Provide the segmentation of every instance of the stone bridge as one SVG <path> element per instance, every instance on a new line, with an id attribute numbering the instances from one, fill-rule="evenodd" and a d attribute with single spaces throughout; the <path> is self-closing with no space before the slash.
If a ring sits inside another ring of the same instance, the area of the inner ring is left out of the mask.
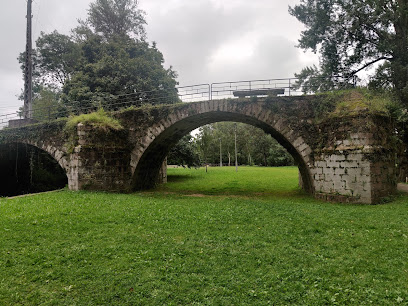
<path id="1" fill-rule="evenodd" d="M 300 181 L 306 191 L 318 198 L 331 201 L 362 203 L 377 203 L 396 190 L 395 152 L 391 149 L 392 137 L 392 122 L 386 117 L 365 112 L 348 116 L 321 117 L 318 112 L 319 96 L 299 96 L 295 97 L 271 97 L 263 99 L 231 99 L 127 109 L 111 114 L 121 122 L 123 129 L 118 130 L 79 123 L 75 130 L 70 131 L 65 128 L 66 120 L 61 120 L 0 131 L 0 143 L 3 147 L 12 143 L 23 143 L 34 146 L 49 153 L 66 172 L 70 190 L 99 190 L 122 192 L 151 188 L 159 181 L 166 180 L 162 165 L 169 151 L 184 135 L 197 128 L 206 124 L 222 121 L 230 121 L 246 123 L 257 127 L 272 135 L 293 157 L 299 167 Z"/>

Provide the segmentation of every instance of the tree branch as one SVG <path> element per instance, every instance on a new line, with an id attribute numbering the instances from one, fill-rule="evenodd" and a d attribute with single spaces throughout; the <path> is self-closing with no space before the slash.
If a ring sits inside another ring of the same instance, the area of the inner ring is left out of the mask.
<path id="1" fill-rule="evenodd" d="M 366 64 L 360 68 L 350 73 L 350 75 L 354 75 L 370 66 L 382 60 L 391 60 L 392 58 L 387 57 L 383 56 L 370 62 Z"/>

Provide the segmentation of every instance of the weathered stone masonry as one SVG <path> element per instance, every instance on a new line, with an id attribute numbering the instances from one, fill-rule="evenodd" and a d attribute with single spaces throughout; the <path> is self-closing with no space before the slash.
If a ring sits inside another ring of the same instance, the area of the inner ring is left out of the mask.
<path id="1" fill-rule="evenodd" d="M 87 190 L 128 191 L 150 188 L 166 177 L 162 165 L 169 150 L 182 137 L 194 129 L 206 124 L 221 121 L 233 121 L 247 123 L 258 127 L 269 133 L 291 153 L 299 167 L 301 179 L 305 190 L 319 198 L 332 201 L 366 203 L 376 203 L 395 191 L 396 186 L 392 128 L 392 124 L 386 117 L 364 113 L 357 116 L 330 118 L 316 124 L 316 114 L 313 106 L 320 97 L 308 96 L 300 97 L 281 97 L 262 99 L 219 100 L 157 107 L 125 110 L 114 114 L 125 128 L 118 131 L 107 129 L 97 129 L 80 123 L 75 131 L 71 134 L 63 130 L 65 122 L 61 121 L 53 123 L 11 129 L 0 132 L 0 143 L 22 142 L 36 146 L 52 155 L 66 171 L 70 190 Z"/>
<path id="2" fill-rule="evenodd" d="M 395 192 L 396 184 L 394 138 L 391 133 L 393 124 L 387 119 L 380 116 L 372 116 L 368 114 L 360 114 L 362 115 L 343 118 L 336 118 L 325 123 L 322 127 L 325 134 L 323 147 L 315 150 L 314 159 L 315 159 L 313 171 L 315 186 L 315 193 L 317 197 L 327 200 L 334 200 L 345 202 L 378 203 L 383 198 Z"/>

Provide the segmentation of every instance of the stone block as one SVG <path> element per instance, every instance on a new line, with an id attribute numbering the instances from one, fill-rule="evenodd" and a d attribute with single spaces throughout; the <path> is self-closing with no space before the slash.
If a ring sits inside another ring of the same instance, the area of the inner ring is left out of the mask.
<path id="1" fill-rule="evenodd" d="M 360 167 L 359 162 L 355 160 L 346 160 L 348 161 L 340 162 L 340 168 L 344 168 L 348 169 L 352 168 L 356 168 Z"/>
<path id="2" fill-rule="evenodd" d="M 323 174 L 315 174 L 314 177 L 315 180 L 318 181 L 325 181 L 325 175 Z"/>
<path id="3" fill-rule="evenodd" d="M 333 184 L 334 192 L 337 193 L 344 194 L 345 191 L 346 193 L 346 183 L 343 181 L 342 181 L 340 177 L 335 177 L 337 178 L 333 179 Z"/>
<path id="4" fill-rule="evenodd" d="M 335 175 L 339 175 L 338 176 L 346 174 L 345 171 L 345 169 L 344 168 L 336 167 L 338 168 L 334 168 L 334 171 Z"/>
<path id="5" fill-rule="evenodd" d="M 334 174 L 335 173 L 331 171 L 327 171 L 329 172 L 324 173 L 324 177 L 326 182 L 333 182 Z"/>
<path id="6" fill-rule="evenodd" d="M 339 168 L 340 166 L 340 162 L 336 161 L 328 161 L 327 163 L 327 167 L 330 168 Z"/>
<path id="7" fill-rule="evenodd" d="M 333 154 L 330 156 L 330 160 L 336 162 L 341 162 L 346 160 L 346 156 L 343 154 Z"/>
<path id="8" fill-rule="evenodd" d="M 334 191 L 334 186 L 333 182 L 324 182 L 323 184 L 323 188 L 324 192 L 329 193 L 333 193 Z"/>
<path id="9" fill-rule="evenodd" d="M 302 137 L 298 137 L 294 142 L 293 145 L 295 148 L 299 148 L 303 143 L 304 145 L 304 141 Z"/>
<path id="10" fill-rule="evenodd" d="M 323 174 L 323 168 L 319 167 L 316 167 L 312 169 L 311 172 L 315 174 Z"/>
<path id="11" fill-rule="evenodd" d="M 308 145 L 304 142 L 298 147 L 298 151 L 301 152 L 302 152 L 309 148 L 310 149 Z"/>
<path id="12" fill-rule="evenodd" d="M 327 175 L 331 175 L 334 174 L 334 170 L 332 168 L 326 167 L 327 168 L 323 168 L 323 174 Z"/>
<path id="13" fill-rule="evenodd" d="M 327 162 L 325 161 L 315 161 L 315 167 L 320 168 L 327 168 Z"/>
<path id="14" fill-rule="evenodd" d="M 349 161 L 356 161 L 360 162 L 363 161 L 364 157 L 364 154 L 360 153 L 351 153 L 346 155 L 346 160 Z"/>
<path id="15" fill-rule="evenodd" d="M 285 122 L 283 118 L 279 118 L 277 122 L 274 124 L 274 128 L 278 131 L 280 132 L 283 128 L 285 126 Z M 295 142 L 293 145 L 296 147 L 296 146 Z"/>
<path id="16" fill-rule="evenodd" d="M 263 122 L 270 122 L 270 121 L 272 117 L 271 113 L 273 113 L 269 110 L 265 112 L 261 112 L 261 113 L 262 114 L 258 115 L 258 119 Z"/>
<path id="17" fill-rule="evenodd" d="M 347 170 L 345 170 L 350 177 L 356 177 L 356 178 L 361 176 L 361 168 L 359 167 L 357 168 L 347 168 Z"/>

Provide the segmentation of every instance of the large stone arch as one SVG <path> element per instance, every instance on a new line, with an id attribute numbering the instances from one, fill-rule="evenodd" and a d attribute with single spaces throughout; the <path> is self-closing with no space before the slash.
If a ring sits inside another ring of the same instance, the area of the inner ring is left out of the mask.
<path id="1" fill-rule="evenodd" d="M 175 108 L 173 112 L 150 127 L 133 149 L 131 156 L 131 164 L 133 176 L 132 185 L 133 189 L 144 189 L 152 187 L 156 182 L 162 163 L 170 149 L 174 145 L 185 135 L 198 127 L 211 123 L 223 121 L 232 121 L 246 123 L 257 127 L 272 135 L 294 158 L 298 166 L 305 190 L 311 193 L 315 192 L 311 170 L 311 156 L 312 150 L 298 130 L 292 128 L 287 116 L 267 106 L 267 102 L 251 103 L 240 103 L 228 100 L 219 100 L 217 101 L 209 101 L 190 104 L 186 107 Z"/>
<path id="2" fill-rule="evenodd" d="M 69 182 L 69 164 L 67 160 L 67 154 L 63 152 L 57 148 L 42 141 L 38 142 L 32 141 L 28 139 L 19 139 L 18 141 L 14 140 L 6 142 L 1 143 L 0 147 L 2 151 L 1 156 L 12 156 L 16 161 L 16 174 L 17 172 L 17 160 L 19 155 L 21 159 L 19 152 L 26 151 L 23 154 L 23 160 L 28 160 L 25 158 L 29 158 L 27 154 L 29 153 L 34 154 L 36 151 L 43 152 L 38 155 L 43 157 L 39 157 L 42 163 L 46 162 L 49 166 L 52 159 L 51 165 L 55 163 L 61 168 L 61 173 L 60 170 L 54 171 L 49 172 L 58 175 L 54 177 L 56 178 L 58 177 L 60 182 L 61 177 L 66 177 L 66 181 Z M 43 181 L 48 183 L 51 181 Z M 31 163 L 31 160 L 26 162 Z M 17 182 L 21 180 L 18 178 Z M 35 147 L 35 150 L 31 149 Z M 3 181 L 4 177 L 1 178 Z"/>
<path id="3" fill-rule="evenodd" d="M 37 148 L 38 149 L 47 152 L 60 166 L 65 172 L 67 175 L 70 170 L 70 166 L 69 161 L 67 158 L 67 153 L 56 147 L 43 141 L 38 141 L 26 140 L 21 142 L 21 143 L 30 145 Z"/>

